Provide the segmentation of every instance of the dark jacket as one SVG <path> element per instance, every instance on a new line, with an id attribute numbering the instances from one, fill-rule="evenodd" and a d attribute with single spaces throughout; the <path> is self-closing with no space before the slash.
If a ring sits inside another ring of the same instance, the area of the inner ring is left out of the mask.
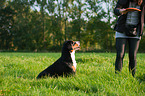
<path id="1" fill-rule="evenodd" d="M 118 8 L 122 9 L 123 7 L 124 9 L 129 7 L 129 4 L 130 0 L 118 0 L 117 4 L 114 10 L 115 15 L 119 16 L 119 17 L 115 26 L 114 30 L 115 30 L 122 33 L 126 31 L 124 30 L 127 30 L 125 25 L 127 16 L 127 14 L 121 15 Z M 140 37 L 143 33 L 144 23 L 144 15 L 145 11 L 144 13 L 145 9 L 144 11 L 145 5 L 145 0 L 143 0 L 143 2 L 141 6 L 140 5 L 141 9 L 140 7 L 141 11 L 140 13 L 139 11 L 139 22 L 138 26 L 139 30 L 138 30 Z"/>

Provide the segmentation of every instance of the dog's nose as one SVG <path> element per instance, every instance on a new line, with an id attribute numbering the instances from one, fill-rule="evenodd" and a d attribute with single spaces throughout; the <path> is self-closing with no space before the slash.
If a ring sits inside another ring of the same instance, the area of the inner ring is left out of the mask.
<path id="1" fill-rule="evenodd" d="M 80 41 L 75 41 L 79 46 L 80 46 Z"/>

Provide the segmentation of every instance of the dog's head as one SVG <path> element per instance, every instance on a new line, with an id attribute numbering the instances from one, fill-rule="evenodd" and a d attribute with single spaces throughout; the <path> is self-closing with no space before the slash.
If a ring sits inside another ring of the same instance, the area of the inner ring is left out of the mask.
<path id="1" fill-rule="evenodd" d="M 72 52 L 76 50 L 79 50 L 80 48 L 80 43 L 81 42 L 77 41 L 67 40 L 69 41 L 65 41 L 63 45 L 63 50 L 67 51 Z"/>

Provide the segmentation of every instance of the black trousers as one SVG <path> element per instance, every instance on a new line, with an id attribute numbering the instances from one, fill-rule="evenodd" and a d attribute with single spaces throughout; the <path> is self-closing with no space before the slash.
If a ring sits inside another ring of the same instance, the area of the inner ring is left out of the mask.
<path id="1" fill-rule="evenodd" d="M 125 53 L 126 46 L 128 43 L 129 51 L 129 71 L 132 72 L 133 77 L 135 74 L 137 61 L 136 63 L 136 56 L 139 46 L 139 44 L 140 40 L 135 38 L 116 38 L 116 46 L 117 54 L 115 64 L 115 71 L 116 73 L 121 71 L 123 64 L 123 60 Z"/>

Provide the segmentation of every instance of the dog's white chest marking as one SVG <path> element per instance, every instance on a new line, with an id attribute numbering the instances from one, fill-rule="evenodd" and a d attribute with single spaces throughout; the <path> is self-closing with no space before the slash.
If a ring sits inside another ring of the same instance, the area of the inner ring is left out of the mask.
<path id="1" fill-rule="evenodd" d="M 71 54 L 71 58 L 73 63 L 73 65 L 75 68 L 76 70 L 76 66 L 77 64 L 75 58 L 75 52 L 74 50 Z"/>

